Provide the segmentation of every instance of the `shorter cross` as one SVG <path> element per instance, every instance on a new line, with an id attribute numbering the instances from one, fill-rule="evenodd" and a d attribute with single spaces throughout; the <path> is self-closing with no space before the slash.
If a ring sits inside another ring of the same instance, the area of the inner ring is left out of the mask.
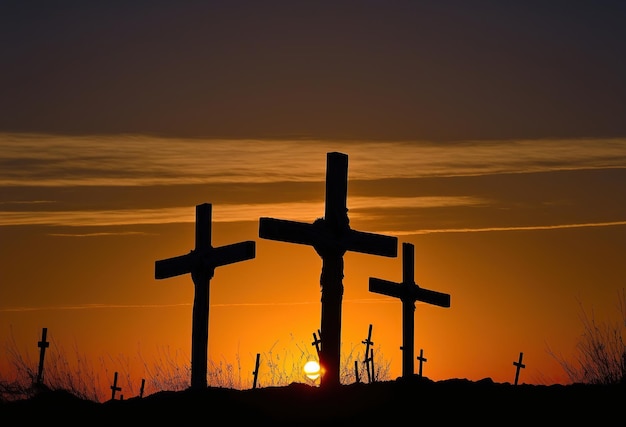
<path id="1" fill-rule="evenodd" d="M 402 337 L 403 343 L 401 347 L 402 351 L 402 376 L 406 378 L 414 375 L 414 322 L 415 302 L 418 301 L 443 307 L 450 307 L 450 295 L 432 290 L 422 288 L 415 283 L 414 276 L 414 245 L 406 242 L 401 246 L 403 247 L 402 274 L 403 279 L 400 284 L 381 279 L 369 277 L 369 291 L 382 294 L 401 299 L 402 305 Z"/>
<path id="2" fill-rule="evenodd" d="M 523 352 L 520 352 L 519 359 L 517 362 L 513 362 L 513 366 L 514 364 L 516 367 L 516 373 L 515 378 L 514 385 L 517 385 L 518 383 L 520 368 L 525 368 L 525 364 L 522 363 L 523 356 Z"/>
<path id="3" fill-rule="evenodd" d="M 259 370 L 260 358 L 260 353 L 257 353 L 256 358 L 255 369 L 253 372 L 254 377 L 253 384 L 253 389 L 255 389 L 257 385 L 258 374 Z"/>
<path id="4" fill-rule="evenodd" d="M 121 391 L 121 387 L 119 387 L 117 386 L 118 376 L 118 372 L 115 372 L 114 374 L 114 378 L 113 385 L 110 387 L 112 391 L 111 401 L 115 399 L 115 395 L 117 391 Z"/>
<path id="5" fill-rule="evenodd" d="M 369 325 L 368 335 L 367 339 L 362 341 L 363 344 L 366 344 L 365 357 L 364 361 L 362 362 L 367 365 L 366 366 L 368 377 L 368 381 L 372 383 L 372 376 L 373 372 L 370 368 L 370 362 L 372 362 L 373 357 L 369 358 L 370 349 L 370 345 L 371 345 L 375 344 L 371 341 L 372 331 L 372 324 Z M 372 352 L 373 354 L 373 349 Z"/>
<path id="6" fill-rule="evenodd" d="M 419 377 L 422 377 L 422 372 L 423 362 L 426 362 L 427 360 L 423 355 L 423 349 L 420 349 L 420 354 L 417 358 L 418 361 L 419 359 L 419 369 L 418 373 Z"/>
<path id="7" fill-rule="evenodd" d="M 44 358 L 45 354 L 45 350 L 49 347 L 49 343 L 46 339 L 47 335 L 47 328 L 44 327 L 42 330 L 42 339 L 38 342 L 38 346 L 40 349 L 40 356 L 39 363 L 37 380 L 37 384 L 41 384 L 43 380 Z"/>

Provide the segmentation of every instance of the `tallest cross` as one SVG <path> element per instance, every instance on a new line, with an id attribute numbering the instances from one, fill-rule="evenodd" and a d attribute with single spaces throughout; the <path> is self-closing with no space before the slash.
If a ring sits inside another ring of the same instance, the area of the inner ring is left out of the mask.
<path id="1" fill-rule="evenodd" d="M 347 204 L 347 185 L 348 155 L 331 151 L 327 156 L 325 215 L 311 224 L 270 218 L 260 218 L 259 229 L 259 237 L 267 239 L 313 246 L 322 260 L 322 270 L 320 279 L 321 291 L 321 338 L 320 363 L 324 372 L 320 385 L 324 387 L 334 387 L 340 384 L 340 365 L 341 319 L 343 288 L 343 256 L 346 251 L 350 251 L 390 257 L 397 257 L 397 238 L 393 237 L 352 230 L 349 225 Z"/>

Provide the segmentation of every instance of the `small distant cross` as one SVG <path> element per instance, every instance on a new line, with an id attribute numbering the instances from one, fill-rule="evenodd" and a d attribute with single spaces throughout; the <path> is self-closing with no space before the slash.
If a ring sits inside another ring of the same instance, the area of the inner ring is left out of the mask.
<path id="1" fill-rule="evenodd" d="M 363 362 L 366 367 L 368 378 L 368 382 L 372 382 L 373 370 L 371 369 L 373 361 L 373 349 L 372 352 L 372 357 L 370 357 L 370 346 L 373 346 L 374 342 L 371 341 L 372 335 L 372 324 L 369 325 L 368 334 L 367 339 L 361 342 L 366 345 L 365 354 L 365 358 Z"/>
<path id="2" fill-rule="evenodd" d="M 118 372 L 115 372 L 114 374 L 114 378 L 113 385 L 110 387 L 112 391 L 111 401 L 115 399 L 115 395 L 117 391 L 121 391 L 121 387 L 119 387 L 117 386 L 118 376 Z"/>
<path id="3" fill-rule="evenodd" d="M 209 299 L 209 286 L 216 267 L 251 259 L 255 257 L 255 241 L 247 241 L 215 248 L 211 245 L 212 235 L 211 227 L 212 215 L 212 205 L 207 203 L 196 206 L 196 218 L 195 249 L 186 255 L 155 261 L 155 279 L 162 279 L 190 273 L 194 284 L 194 295 L 192 325 L 191 384 L 193 389 L 202 389 L 207 387 Z"/>
<path id="4" fill-rule="evenodd" d="M 401 347 L 402 351 L 402 365 L 403 377 L 409 377 L 413 375 L 414 367 L 414 321 L 415 301 L 419 301 L 443 307 L 450 307 L 450 295 L 422 288 L 417 285 L 414 280 L 414 246 L 409 243 L 403 243 L 403 280 L 399 284 L 382 279 L 374 278 L 369 279 L 369 291 L 401 299 L 402 305 L 402 319 L 403 343 Z"/>
<path id="5" fill-rule="evenodd" d="M 45 351 L 49 347 L 49 343 L 46 339 L 47 335 L 47 328 L 44 327 L 42 330 L 42 339 L 38 342 L 38 346 L 40 349 L 40 355 L 38 371 L 37 380 L 37 384 L 41 384 L 43 380 L 44 363 Z"/>
<path id="6" fill-rule="evenodd" d="M 525 368 L 525 364 L 522 363 L 523 356 L 523 352 L 520 352 L 519 359 L 517 362 L 513 362 L 513 366 L 514 364 L 516 367 L 516 372 L 515 376 L 514 385 L 517 385 L 518 383 L 519 376 L 520 370 L 521 368 Z"/>
<path id="7" fill-rule="evenodd" d="M 253 389 L 256 389 L 259 370 L 260 360 L 260 353 L 257 353 L 256 358 L 255 366 L 255 370 L 253 372 Z"/>
<path id="8" fill-rule="evenodd" d="M 319 358 L 320 351 L 321 337 L 321 333 L 318 329 L 319 339 L 315 332 L 313 334 L 314 341 L 312 343 L 313 347 L 314 345 L 315 347 Z"/>
<path id="9" fill-rule="evenodd" d="M 418 361 L 419 359 L 419 364 L 418 373 L 419 377 L 422 377 L 422 371 L 423 363 L 427 361 L 427 360 L 423 355 L 423 349 L 420 349 L 420 354 L 417 358 Z"/>

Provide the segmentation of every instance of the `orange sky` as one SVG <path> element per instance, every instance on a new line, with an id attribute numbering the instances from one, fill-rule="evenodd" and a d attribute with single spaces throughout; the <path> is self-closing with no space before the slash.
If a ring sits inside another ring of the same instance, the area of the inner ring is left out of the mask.
<path id="1" fill-rule="evenodd" d="M 415 317 L 415 350 L 425 350 L 424 374 L 434 379 L 490 377 L 501 382 L 514 380 L 513 361 L 524 351 L 526 367 L 519 378 L 526 383 L 567 381 L 548 348 L 572 356 L 581 331 L 578 300 L 601 317 L 616 315 L 615 306 L 626 268 L 621 261 L 625 228 L 623 201 L 615 196 L 625 174 L 626 140 L 554 140 L 463 143 L 443 146 L 424 143 L 222 141 L 174 140 L 120 136 L 117 145 L 103 137 L 83 138 L 18 135 L 2 135 L 3 146 L 16 167 L 3 171 L 2 259 L 2 293 L 0 314 L 3 342 L 14 335 L 18 345 L 37 359 L 37 342 L 44 326 L 50 339 L 67 350 L 132 366 L 133 376 L 147 375 L 145 365 L 167 349 L 190 357 L 192 282 L 189 275 L 157 281 L 154 277 L 154 261 L 187 253 L 193 248 L 195 204 L 213 203 L 213 247 L 249 240 L 257 242 L 255 259 L 217 268 L 211 282 L 209 355 L 216 363 L 241 364 L 241 383 L 251 382 L 256 353 L 262 353 L 262 367 L 273 358 L 298 357 L 303 353 L 313 356 L 312 335 L 319 328 L 320 302 L 319 279 L 321 260 L 311 247 L 258 239 L 258 218 L 264 216 L 310 222 L 323 214 L 326 152 L 338 150 L 349 155 L 348 206 L 352 229 L 391 235 L 415 245 L 415 282 L 423 287 L 452 295 L 450 309 L 417 303 Z M 347 252 L 345 259 L 342 339 L 345 353 L 363 353 L 369 324 L 373 324 L 373 342 L 389 364 L 391 379 L 401 375 L 401 301 L 368 292 L 368 277 L 402 281 L 401 257 L 389 258 Z M 28 144 L 40 144 L 45 137 L 46 150 L 28 150 Z M 40 164 L 32 169 L 18 168 L 19 163 Z M 150 145 L 149 155 L 135 154 Z"/>
<path id="2" fill-rule="evenodd" d="M 217 365 L 232 366 L 239 386 L 250 387 L 256 354 L 261 353 L 260 386 L 275 382 L 270 366 L 288 370 L 297 360 L 315 356 L 312 334 L 320 327 L 320 259 L 311 247 L 258 239 L 260 216 L 310 222 L 323 215 L 326 153 L 337 150 L 349 156 L 347 205 L 352 229 L 394 236 L 415 246 L 415 281 L 422 287 L 451 295 L 450 309 L 417 304 L 415 315 L 415 352 L 425 349 L 424 375 L 433 379 L 464 378 L 513 382 L 518 353 L 525 352 L 521 383 L 562 383 L 568 380 L 548 349 L 572 357 L 582 330 L 579 302 L 600 320 L 616 318 L 618 292 L 624 288 L 626 133 L 623 4 L 567 5 L 567 14 L 555 4 L 473 4 L 435 1 L 378 3 L 364 0 L 353 3 L 210 2 L 177 6 L 156 1 L 120 5 L 91 3 L 57 8 L 42 3 L 37 12 L 21 3 L 0 5 L 0 52 L 5 59 L 0 82 L 0 307 L 0 343 L 14 343 L 36 363 L 42 327 L 47 327 L 52 346 L 72 357 L 83 354 L 101 374 L 105 398 L 114 370 L 122 371 L 127 394 L 137 394 L 141 377 L 150 377 L 152 364 L 189 363 L 193 287 L 190 275 L 155 281 L 154 261 L 187 253 L 193 248 L 195 205 L 213 204 L 213 247 L 254 239 L 256 258 L 217 269 L 210 285 L 209 356 Z M 342 353 L 361 358 L 370 323 L 376 350 L 388 365 L 390 379 L 401 375 L 401 301 L 368 292 L 369 277 L 402 281 L 402 259 L 351 253 L 345 254 Z M 11 376 L 9 349 L 2 346 L 0 374 Z"/>

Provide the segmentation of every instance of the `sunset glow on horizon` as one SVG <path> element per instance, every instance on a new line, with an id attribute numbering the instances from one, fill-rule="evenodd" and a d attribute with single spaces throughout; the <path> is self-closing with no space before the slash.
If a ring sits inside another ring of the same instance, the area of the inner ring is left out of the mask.
<path id="1" fill-rule="evenodd" d="M 1 332 L 6 342 L 15 333 L 22 348 L 46 325 L 52 337 L 90 353 L 111 352 L 131 358 L 137 353 L 152 353 L 160 346 L 189 354 L 193 286 L 189 274 L 157 283 L 152 276 L 153 261 L 186 253 L 193 247 L 195 203 L 213 203 L 213 246 L 253 239 L 258 243 L 256 259 L 218 268 L 210 288 L 209 352 L 211 360 L 242 364 L 244 372 L 251 371 L 252 355 L 264 350 L 314 353 L 309 341 L 319 326 L 319 258 L 311 248 L 258 239 L 258 218 L 265 215 L 310 223 L 324 213 L 324 171 L 310 161 L 311 171 L 304 168 L 316 144 L 263 141 L 265 160 L 253 163 L 243 156 L 230 184 L 218 170 L 220 162 L 207 166 L 220 178 L 197 185 L 173 164 L 168 168 L 171 184 L 148 184 L 142 180 L 114 184 L 129 169 L 121 163 L 107 171 L 83 165 L 74 183 L 52 186 L 47 180 L 36 186 L 39 170 L 3 169 L 0 181 L 19 172 L 30 185 L 3 199 L 0 220 L 5 237 L 17 243 L 2 256 L 5 281 L 24 284 L 4 289 L 0 315 L 10 327 Z M 453 303 L 449 310 L 416 303 L 415 348 L 426 348 L 430 356 L 425 375 L 433 378 L 468 377 L 510 381 L 511 371 L 506 355 L 523 346 L 529 365 L 522 377 L 526 382 L 565 381 L 555 362 L 546 352 L 548 346 L 572 352 L 578 332 L 576 328 L 577 297 L 607 312 L 622 284 L 618 265 L 613 265 L 602 287 L 587 287 L 584 279 L 585 263 L 546 269 L 547 255 L 558 265 L 570 257 L 560 245 L 592 238 L 597 248 L 611 244 L 614 233 L 623 233 L 625 222 L 611 206 L 622 202 L 579 187 L 574 190 L 562 174 L 610 182 L 625 170 L 615 165 L 626 164 L 626 140 L 610 140 L 587 146 L 584 141 L 528 141 L 505 150 L 492 142 L 464 143 L 464 153 L 476 151 L 479 155 L 426 172 L 405 166 L 407 172 L 393 168 L 381 178 L 367 172 L 367 165 L 399 163 L 429 165 L 428 158 L 455 159 L 458 145 L 436 147 L 426 143 L 402 143 L 399 155 L 391 142 L 387 157 L 377 152 L 378 164 L 367 160 L 371 143 L 329 144 L 317 148 L 317 163 L 325 164 L 326 149 L 349 149 L 348 212 L 353 229 L 393 235 L 416 246 L 416 282 L 427 288 L 451 294 Z M 368 324 L 373 323 L 377 347 L 388 360 L 390 378 L 400 375 L 400 301 L 367 292 L 368 277 L 399 281 L 402 260 L 349 253 L 345 254 L 343 352 L 358 353 Z M 74 145 L 67 136 L 66 164 L 85 157 L 99 145 L 95 137 Z M 32 255 L 43 261 L 47 277 L 62 288 L 38 287 L 36 279 L 43 271 L 24 270 L 24 264 Z M 556 177 L 533 195 L 509 191 L 529 184 L 543 175 Z M 579 145 L 578 155 L 561 161 L 553 150 L 568 144 Z M 224 142 L 193 141 L 212 160 L 212 147 L 222 151 Z M 166 150 L 177 161 L 191 155 L 186 144 Z M 499 161 L 487 169 L 480 169 L 490 149 Z M 245 172 L 266 176 L 266 183 L 244 180 Z M 106 326 L 110 333 L 95 340 L 92 330 Z M 145 160 L 135 174 L 149 174 L 153 167 Z M 590 262 L 601 253 L 590 247 L 583 256 Z M 111 186 L 93 186 L 100 176 L 110 177 Z M 231 141 L 231 147 L 251 145 L 250 141 Z M 41 159 L 52 158 L 45 150 L 39 150 Z M 594 214 L 587 209 L 590 199 L 595 205 Z M 611 263 L 611 256 L 593 262 Z M 152 148 L 166 145 L 157 139 Z M 499 342 L 500 348 L 489 347 L 492 341 Z M 24 162 L 16 155 L 14 165 Z M 32 150 L 24 154 L 34 159 Z"/>

